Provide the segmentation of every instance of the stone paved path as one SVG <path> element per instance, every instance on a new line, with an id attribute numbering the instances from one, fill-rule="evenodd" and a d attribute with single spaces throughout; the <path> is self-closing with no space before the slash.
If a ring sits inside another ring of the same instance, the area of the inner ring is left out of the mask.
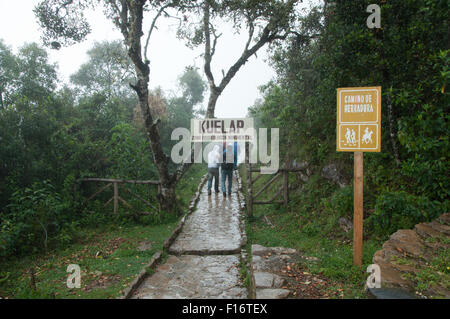
<path id="1" fill-rule="evenodd" d="M 239 268 L 240 256 L 240 251 L 243 241 L 240 225 L 240 213 L 239 200 L 237 192 L 237 181 L 234 176 L 233 183 L 233 191 L 231 197 L 224 198 L 222 193 L 217 194 L 213 193 L 209 197 L 207 193 L 207 182 L 203 187 L 195 211 L 188 217 L 180 234 L 169 249 L 170 254 L 166 262 L 158 266 L 154 274 L 144 280 L 143 284 L 136 291 L 132 298 L 154 299 L 165 298 L 193 298 L 197 299 L 212 298 L 248 298 L 247 289 L 241 285 Z"/>

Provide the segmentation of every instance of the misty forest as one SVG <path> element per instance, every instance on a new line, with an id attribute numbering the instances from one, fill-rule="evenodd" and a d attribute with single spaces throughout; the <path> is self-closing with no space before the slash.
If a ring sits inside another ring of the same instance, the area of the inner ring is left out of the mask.
<path id="1" fill-rule="evenodd" d="M 0 38 L 0 298 L 5 299 L 30 298 L 211 298 L 369 298 L 367 266 L 375 263 L 381 267 L 381 286 L 399 288 L 413 298 L 450 298 L 449 111 L 450 47 L 449 2 L 445 0 L 327 1 L 269 0 L 107 0 L 37 0 L 33 13 L 40 28 L 41 41 L 15 47 Z M 232 192 L 207 193 L 208 164 L 193 164 L 193 152 L 181 165 L 171 161 L 171 150 L 179 139 L 171 136 L 175 128 L 190 128 L 191 119 L 217 118 L 217 104 L 229 86 L 264 49 L 276 76 L 259 88 L 260 96 L 252 105 L 243 105 L 256 128 L 279 128 L 279 156 L 284 180 L 253 172 L 244 162 L 234 168 Z M 336 88 L 381 86 L 381 151 L 364 153 L 363 241 L 362 266 L 353 264 L 354 152 L 336 152 Z M 170 20 L 178 26 L 171 36 L 201 53 L 201 64 L 190 64 L 177 76 L 177 90 L 151 89 L 149 83 L 159 84 L 152 72 L 152 53 L 160 49 L 151 41 L 163 20 Z M 84 41 L 92 30 L 86 15 L 89 10 L 106 17 L 121 34 L 121 40 L 97 40 L 86 53 L 87 60 L 64 82 L 49 55 Z M 215 73 L 216 52 L 226 25 L 248 40 L 237 44 L 240 53 L 229 68 Z M 195 265 L 206 261 L 204 254 L 222 265 L 229 291 L 216 282 L 211 288 Z M 277 257 L 275 247 L 283 247 L 288 264 L 260 273 L 254 265 Z M 366 9 L 373 2 L 381 7 L 381 27 L 370 28 L 365 24 L 370 14 Z M 67 288 L 68 264 L 77 264 L 81 269 L 81 287 Z M 161 264 L 183 270 L 176 284 L 162 275 Z M 251 204 L 256 192 L 259 202 L 284 194 L 285 200 L 263 205 Z M 272 282 L 266 287 L 260 281 L 270 275 Z M 226 247 L 213 246 L 222 240 Z M 205 247 L 216 236 L 220 239 Z M 139 285 L 132 283 L 138 275 Z"/>

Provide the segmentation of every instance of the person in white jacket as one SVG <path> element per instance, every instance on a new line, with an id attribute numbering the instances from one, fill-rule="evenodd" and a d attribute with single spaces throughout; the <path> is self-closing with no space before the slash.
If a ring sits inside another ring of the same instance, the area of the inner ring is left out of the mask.
<path id="1" fill-rule="evenodd" d="M 215 192 L 218 193 L 219 191 L 219 163 L 221 154 L 220 153 L 220 147 L 217 145 L 215 145 L 212 151 L 208 153 L 208 195 L 211 195 L 212 181 L 214 177 L 214 184 Z"/>

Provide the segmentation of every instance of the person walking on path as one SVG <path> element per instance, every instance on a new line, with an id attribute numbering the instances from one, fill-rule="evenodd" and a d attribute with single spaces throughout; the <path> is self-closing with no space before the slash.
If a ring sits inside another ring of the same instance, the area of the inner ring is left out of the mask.
<path id="1" fill-rule="evenodd" d="M 220 192 L 219 191 L 219 168 L 220 154 L 219 149 L 220 151 L 220 147 L 219 145 L 215 145 L 212 151 L 208 153 L 208 195 L 211 195 L 212 183 L 213 178 L 214 180 L 214 188 L 216 193 Z"/>
<path id="2" fill-rule="evenodd" d="M 223 153 L 223 161 L 221 165 L 222 170 L 222 174 L 221 178 L 222 182 L 222 188 L 223 196 L 225 197 L 227 196 L 225 184 L 226 184 L 226 179 L 228 179 L 228 195 L 230 196 L 231 195 L 232 185 L 232 179 L 233 171 L 237 166 L 237 154 L 238 153 L 233 150 L 233 144 L 229 143 L 226 147 Z"/>

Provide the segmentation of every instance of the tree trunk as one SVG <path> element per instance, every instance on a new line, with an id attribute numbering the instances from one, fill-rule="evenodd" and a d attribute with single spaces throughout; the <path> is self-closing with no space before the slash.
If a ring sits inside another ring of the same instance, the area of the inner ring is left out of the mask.
<path id="1" fill-rule="evenodd" d="M 398 167 L 401 163 L 398 149 L 396 129 L 396 124 L 397 120 L 395 116 L 393 111 L 391 97 L 388 93 L 387 98 L 388 115 L 389 121 L 389 127 L 390 137 L 392 145 L 394 157 L 396 163 Z"/>
<path id="2" fill-rule="evenodd" d="M 139 79 L 138 84 L 135 88 L 139 98 L 139 103 L 144 121 L 146 132 L 150 143 L 150 147 L 153 155 L 153 160 L 158 171 L 160 183 L 161 183 L 160 192 L 158 199 L 162 210 L 167 212 L 172 213 L 177 211 L 177 206 L 175 192 L 175 186 L 176 184 L 170 176 L 168 168 L 168 161 L 169 159 L 164 152 L 161 144 L 159 131 L 157 127 L 158 121 L 153 122 L 148 102 L 148 98 L 149 94 L 147 85 L 148 81 L 148 76 L 147 81 Z"/>
<path id="3" fill-rule="evenodd" d="M 175 190 L 176 180 L 169 174 L 168 165 L 169 159 L 164 152 L 161 144 L 161 140 L 158 128 L 159 120 L 154 121 L 150 112 L 149 99 L 149 91 L 148 87 L 150 70 L 148 61 L 144 62 L 142 58 L 142 51 L 140 39 L 143 34 L 142 27 L 144 1 L 130 2 L 130 16 L 128 30 L 123 32 L 128 44 L 128 53 L 135 67 L 136 74 L 138 79 L 136 85 L 131 85 L 137 94 L 147 136 L 149 140 L 154 162 L 158 172 L 161 185 L 160 189 L 161 191 L 158 197 L 161 209 L 169 213 L 176 212 L 177 208 Z"/>
<path id="4" fill-rule="evenodd" d="M 160 196 L 158 196 L 159 203 L 162 211 L 175 214 L 180 214 L 180 212 L 178 204 L 176 197 L 175 186 L 177 184 L 173 184 L 169 186 L 165 186 L 161 185 L 160 191 L 161 190 Z"/>
<path id="5" fill-rule="evenodd" d="M 203 12 L 203 34 L 205 38 L 204 67 L 205 74 L 208 80 L 210 89 L 210 94 L 206 116 L 208 118 L 214 118 L 215 107 L 218 99 L 221 94 L 226 87 L 239 70 L 249 59 L 254 54 L 267 43 L 270 43 L 277 39 L 286 39 L 288 32 L 280 36 L 269 22 L 263 29 L 259 38 L 253 46 L 249 47 L 253 39 L 253 24 L 251 27 L 251 31 L 245 47 L 241 55 L 229 69 L 226 73 L 223 71 L 223 78 L 217 86 L 211 70 L 211 65 L 212 59 L 215 53 L 217 41 L 220 35 L 216 35 L 214 28 L 211 28 L 210 17 L 211 16 L 209 1 L 205 1 Z M 211 35 L 213 35 L 214 38 L 211 44 Z"/>
<path id="6" fill-rule="evenodd" d="M 391 93 L 389 92 L 387 95 L 387 113 L 389 124 L 389 129 L 390 141 L 392 145 L 393 155 L 395 161 L 396 167 L 400 166 L 401 162 L 399 153 L 398 149 L 397 136 L 397 118 L 392 107 Z M 389 71 L 389 70 L 384 63 L 383 68 L 382 66 L 383 83 L 390 84 L 392 89 L 392 84 L 391 77 Z M 381 30 L 383 31 L 374 33 L 376 37 L 382 44 L 385 38 L 383 29 Z M 385 59 L 385 54 L 383 45 L 379 44 L 379 52 L 381 59 Z"/>
<path id="7" fill-rule="evenodd" d="M 210 90 L 210 94 L 208 104 L 206 116 L 206 118 L 214 118 L 215 108 L 217 101 L 221 93 L 220 91 L 214 88 L 211 88 Z"/>

